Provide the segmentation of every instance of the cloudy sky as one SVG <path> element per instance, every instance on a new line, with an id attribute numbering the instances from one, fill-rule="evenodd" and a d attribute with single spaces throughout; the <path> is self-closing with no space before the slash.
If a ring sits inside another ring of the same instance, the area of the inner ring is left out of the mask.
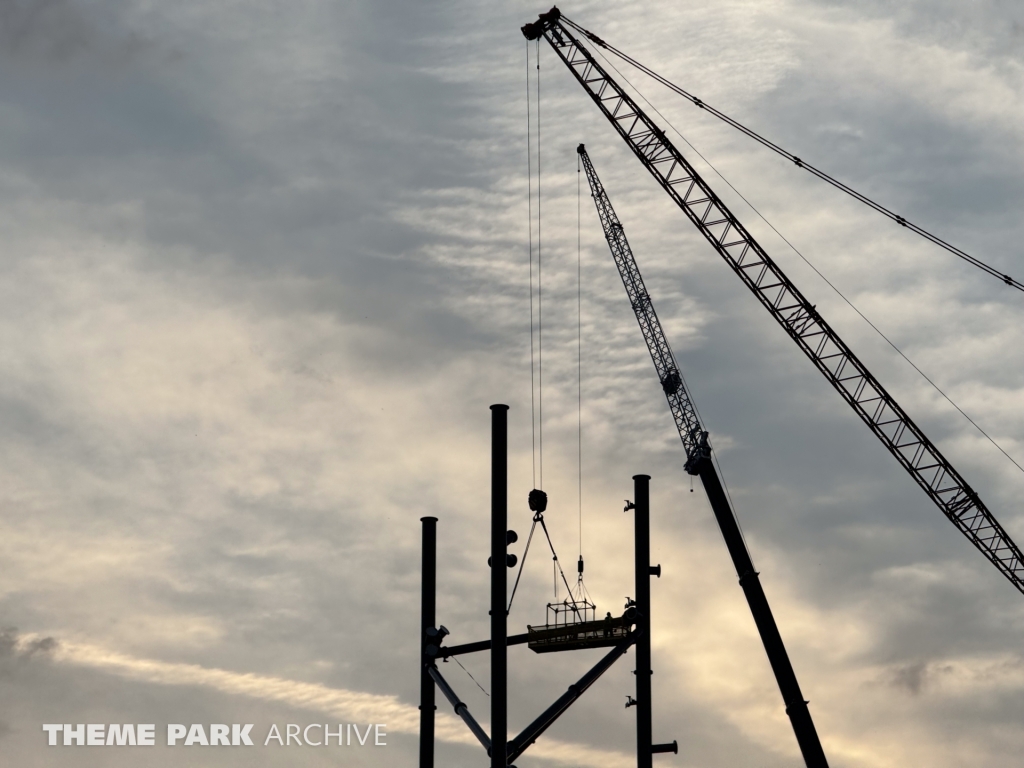
<path id="1" fill-rule="evenodd" d="M 300 748 L 305 765 L 415 765 L 420 516 L 440 518 L 439 617 L 459 643 L 487 635 L 488 404 L 510 404 L 510 521 L 526 540 L 531 467 L 526 45 L 518 28 L 547 8 L 524 2 L 295 1 L 0 0 L 0 627 L 0 747 L 6 764 L 22 766 L 294 766 L 298 749 L 48 749 L 42 723 L 157 723 L 254 723 L 259 736 L 275 723 L 388 723 L 387 748 Z M 541 48 L 541 136 L 544 279 L 544 481 L 554 542 L 568 564 L 582 548 L 597 609 L 617 613 L 632 590 L 631 519 L 620 511 L 638 471 L 653 475 L 654 591 L 655 740 L 681 744 L 666 766 L 799 766 L 796 743 L 724 546 L 700 487 L 691 495 L 681 447 L 589 201 L 582 196 L 582 527 L 577 494 L 577 143 L 585 142 L 618 212 L 715 445 L 744 531 L 833 767 L 1009 765 L 1024 751 L 1024 598 L 958 534 L 848 409 L 642 169 L 548 49 Z M 1011 2 L 817 2 L 810 0 L 577 4 L 562 11 L 697 95 L 917 223 L 1018 278 L 1024 276 L 1024 11 Z M 665 91 L 628 75 L 700 152 L 1007 451 L 1024 464 L 1024 297 L 840 195 Z M 965 476 L 1016 539 L 1024 542 L 1023 476 L 868 327 L 698 159 L 734 211 Z M 630 653 L 517 763 L 522 767 L 628 766 L 634 737 Z M 510 731 L 523 727 L 596 660 L 595 651 L 554 658 L 511 652 Z M 541 622 L 552 593 L 550 561 L 532 553 L 510 620 L 511 632 Z M 438 764 L 479 767 L 487 758 L 442 705 Z M 442 671 L 485 723 L 490 699 L 452 663 Z M 466 657 L 466 669 L 488 687 L 487 658 Z"/>

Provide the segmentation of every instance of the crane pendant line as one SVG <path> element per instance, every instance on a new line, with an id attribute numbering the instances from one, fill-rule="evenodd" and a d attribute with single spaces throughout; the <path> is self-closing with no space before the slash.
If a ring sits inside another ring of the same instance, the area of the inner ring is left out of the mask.
<path id="1" fill-rule="evenodd" d="M 660 129 L 561 22 L 561 14 L 556 7 L 522 30 L 527 39 L 545 39 L 644 166 L 785 331 L 944 514 L 1020 592 L 1024 593 L 1024 555 L 972 488 L 817 311 Z M 689 458 L 697 436 L 690 427 L 686 433 L 679 429 Z"/>

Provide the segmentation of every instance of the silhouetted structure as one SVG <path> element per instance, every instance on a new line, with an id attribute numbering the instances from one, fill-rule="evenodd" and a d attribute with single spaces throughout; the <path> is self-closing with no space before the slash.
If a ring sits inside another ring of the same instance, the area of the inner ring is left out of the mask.
<path id="1" fill-rule="evenodd" d="M 633 645 L 637 645 L 636 698 L 629 701 L 637 706 L 637 744 L 638 766 L 651 767 L 651 754 L 678 750 L 676 742 L 655 745 L 651 743 L 651 710 L 650 577 L 660 574 L 660 566 L 652 568 L 649 563 L 649 476 L 634 476 L 636 503 L 626 507 L 635 510 L 636 601 L 629 601 L 622 616 L 596 620 L 594 604 L 587 600 L 548 605 L 550 620 L 544 627 L 529 627 L 526 634 L 507 636 L 507 570 L 518 562 L 506 549 L 518 537 L 507 529 L 507 405 L 493 405 L 492 412 L 491 526 L 490 639 L 456 646 L 442 645 L 449 632 L 443 625 L 435 625 L 436 575 L 436 517 L 423 517 L 423 564 L 421 633 L 420 768 L 434 768 L 434 687 L 438 687 L 490 756 L 491 768 L 505 768 L 526 751 L 583 693 Z M 537 654 L 604 647 L 612 649 L 548 708 L 511 740 L 507 734 L 507 647 L 526 643 Z M 491 735 L 486 733 L 438 670 L 436 660 L 489 649 L 491 660 Z M 547 500 L 540 491 L 530 493 L 530 508 L 540 515 Z"/>

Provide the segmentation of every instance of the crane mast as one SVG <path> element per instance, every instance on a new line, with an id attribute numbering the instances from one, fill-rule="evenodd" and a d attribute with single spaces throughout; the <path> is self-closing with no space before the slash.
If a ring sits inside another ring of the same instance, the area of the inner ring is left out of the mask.
<path id="1" fill-rule="evenodd" d="M 632 306 L 687 453 L 686 472 L 700 477 L 719 525 L 777 681 L 807 768 L 827 768 L 827 760 L 768 602 L 713 462 L 707 432 L 703 428 L 642 278 L 623 229 L 584 146 L 580 143 L 578 150 L 609 247 Z"/>
<path id="2" fill-rule="evenodd" d="M 545 39 L 648 171 L 815 366 L 949 520 L 1020 592 L 1024 593 L 1024 555 L 968 483 L 878 381 L 706 183 L 665 134 L 604 69 L 564 22 L 560 10 L 554 8 L 521 29 L 528 40 Z M 694 448 L 695 432 L 679 430 L 689 457 Z M 672 409 L 678 425 L 687 416 Z"/>

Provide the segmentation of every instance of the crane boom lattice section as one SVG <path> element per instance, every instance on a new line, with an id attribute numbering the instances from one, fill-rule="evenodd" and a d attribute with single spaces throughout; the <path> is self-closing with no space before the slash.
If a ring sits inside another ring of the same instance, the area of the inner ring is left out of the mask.
<path id="1" fill-rule="evenodd" d="M 703 429 L 676 362 L 638 268 L 623 229 L 589 157 L 581 144 L 578 149 L 594 198 L 605 236 L 650 354 L 688 457 L 696 455 L 701 448 Z"/>
<path id="2" fill-rule="evenodd" d="M 989 559 L 1020 592 L 1024 593 L 1024 555 L 974 491 L 795 286 L 660 129 L 561 22 L 557 8 L 524 29 L 524 34 L 544 37 L 637 157 L 791 338 L 952 523 Z M 672 409 L 689 455 L 693 437 L 688 414 Z M 640 283 L 637 298 L 650 304 Z M 643 330 L 649 346 L 653 343 L 647 329 Z M 676 366 L 670 352 L 665 364 Z"/>

